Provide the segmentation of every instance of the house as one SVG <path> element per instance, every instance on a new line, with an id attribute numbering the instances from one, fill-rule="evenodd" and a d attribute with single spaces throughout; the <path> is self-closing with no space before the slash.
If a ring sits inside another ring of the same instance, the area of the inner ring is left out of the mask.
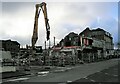
<path id="1" fill-rule="evenodd" d="M 62 39 L 59 43 L 59 47 L 66 46 L 78 46 L 79 44 L 79 39 L 78 41 L 79 37 L 78 39 L 78 34 L 74 33 L 75 32 L 70 32 L 69 34 L 64 37 L 64 39 Z"/>
<path id="2" fill-rule="evenodd" d="M 91 62 L 92 61 L 97 61 L 99 59 L 103 59 L 107 58 L 107 53 L 111 52 L 111 51 L 113 48 L 113 39 L 110 33 L 105 31 L 106 30 L 104 30 L 100 28 L 95 29 L 91 30 L 87 27 L 84 31 L 79 34 L 80 42 L 80 43 L 82 47 L 83 52 L 82 50 L 82 56 L 81 58 L 86 60 L 87 58 L 87 61 Z"/>
<path id="3" fill-rule="evenodd" d="M 76 53 L 72 54 L 74 53 L 69 54 L 69 56 L 72 55 L 72 56 L 76 55 L 77 58 L 75 59 L 79 59 L 82 60 L 86 62 L 90 62 L 102 60 L 108 58 L 108 57 L 110 54 L 111 52 L 112 54 L 113 46 L 113 39 L 110 33 L 100 28 L 92 29 L 91 30 L 88 26 L 86 29 L 82 31 L 79 35 L 73 32 L 71 32 L 62 39 L 53 49 L 53 51 L 54 51 L 56 52 L 53 54 L 57 53 L 57 54 L 61 52 L 61 51 L 65 53 L 74 52 L 74 49 Z M 55 51 L 55 48 L 57 48 L 58 47 L 62 48 L 58 51 Z"/>
<path id="4" fill-rule="evenodd" d="M 0 42 L 2 45 L 0 47 L 4 49 L 4 51 L 10 51 L 10 52 L 12 56 L 13 59 L 15 57 L 18 56 L 18 53 L 20 49 L 20 43 L 16 42 L 18 41 L 5 40 L 0 40 Z"/>

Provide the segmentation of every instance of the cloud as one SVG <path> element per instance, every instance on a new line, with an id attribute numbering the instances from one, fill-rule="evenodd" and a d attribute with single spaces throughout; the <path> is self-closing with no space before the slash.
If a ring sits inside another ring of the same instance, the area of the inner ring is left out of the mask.
<path id="1" fill-rule="evenodd" d="M 92 1 L 86 0 L 83 1 L 79 0 L 58 0 L 60 1 L 52 0 L 41 0 L 42 3 L 42 1 L 49 2 L 118 2 L 120 0 L 96 0 L 98 1 L 94 0 L 90 0 Z M 3 2 L 40 2 L 40 0 L 0 0 Z"/>
<path id="2" fill-rule="evenodd" d="M 103 2 L 98 3 L 96 2 L 84 3 L 86 2 L 60 2 L 62 3 L 54 2 L 48 2 L 47 5 L 48 15 L 51 31 L 51 45 L 53 45 L 53 38 L 55 35 L 56 39 L 56 43 L 57 43 L 66 35 L 70 32 L 72 31 L 79 34 L 82 31 L 87 27 L 97 27 L 97 18 L 100 17 L 101 21 L 102 21 L 100 25 L 103 29 L 104 28 L 116 36 L 116 34 L 114 34 L 117 30 L 116 28 L 115 30 L 111 27 L 115 27 L 116 25 L 116 21 L 112 18 L 117 18 L 117 3 L 113 2 L 112 3 L 110 2 L 107 3 Z M 35 8 L 35 2 L 32 3 L 28 2 L 21 2 L 23 3 L 15 2 L 17 3 L 9 2 L 4 2 L 2 8 L 2 16 L 3 20 L 2 21 L 2 25 L 0 29 L 0 38 L 5 39 L 10 38 L 19 41 L 21 45 L 29 44 L 30 46 L 31 42 L 31 38 L 33 31 L 34 24 Z M 41 11 L 38 24 L 39 30 L 38 35 L 39 33 L 39 37 L 36 45 L 40 45 L 44 46 L 44 43 L 46 39 L 46 35 L 44 19 L 42 12 Z M 111 29 L 112 30 L 109 30 L 109 26 Z M 113 29 L 114 31 L 114 32 L 112 31 Z"/>

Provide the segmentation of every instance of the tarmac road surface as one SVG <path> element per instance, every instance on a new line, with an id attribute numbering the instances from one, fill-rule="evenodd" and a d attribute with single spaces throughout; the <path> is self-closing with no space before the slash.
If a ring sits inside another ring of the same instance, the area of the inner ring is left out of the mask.
<path id="1" fill-rule="evenodd" d="M 120 59 L 112 59 L 110 60 L 109 60 L 97 62 L 87 64 L 83 64 L 78 66 L 75 66 L 68 70 L 63 70 L 59 72 L 57 72 L 53 71 L 52 73 L 48 73 L 41 75 L 31 76 L 27 76 L 23 78 L 22 77 L 20 81 L 19 79 L 21 78 L 7 80 L 4 82 L 9 82 L 13 80 L 16 82 L 20 82 L 18 81 L 23 82 L 53 82 L 58 84 L 62 83 L 60 84 L 65 84 L 69 82 L 73 83 L 76 82 L 112 82 L 110 81 L 114 82 L 118 82 L 119 80 L 118 81 L 119 76 L 118 72 L 119 68 L 118 70 L 118 65 L 120 66 L 118 63 L 120 60 Z M 22 80 L 23 79 L 25 80 Z"/>
<path id="2" fill-rule="evenodd" d="M 120 82 L 120 74 L 118 72 L 118 65 L 114 65 L 116 66 L 109 67 L 108 69 L 105 69 L 99 72 L 97 72 L 86 77 L 82 78 L 79 79 L 71 83 L 68 84 L 73 84 L 79 82 Z"/>

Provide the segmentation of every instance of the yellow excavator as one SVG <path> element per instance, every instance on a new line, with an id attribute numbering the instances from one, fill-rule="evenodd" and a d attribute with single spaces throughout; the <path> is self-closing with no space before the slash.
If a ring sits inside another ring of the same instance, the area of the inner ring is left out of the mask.
<path id="1" fill-rule="evenodd" d="M 38 35 L 38 20 L 41 10 L 43 11 L 45 23 L 46 29 L 47 37 L 46 37 L 48 41 L 50 38 L 50 26 L 48 21 L 49 21 L 48 17 L 47 16 L 47 11 L 46 4 L 47 3 L 43 2 L 40 4 L 36 4 L 36 8 L 35 17 L 34 26 L 32 38 L 32 54 L 35 47 L 36 41 L 37 43 Z"/>

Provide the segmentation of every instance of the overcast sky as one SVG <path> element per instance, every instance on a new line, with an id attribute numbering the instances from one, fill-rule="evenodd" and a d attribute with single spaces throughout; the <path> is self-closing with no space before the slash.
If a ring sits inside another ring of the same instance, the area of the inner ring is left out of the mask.
<path id="1" fill-rule="evenodd" d="M 51 45 L 53 45 L 53 38 L 55 35 L 56 39 L 56 44 L 69 33 L 72 32 L 74 32 L 78 34 L 86 28 L 86 27 L 90 27 L 90 29 L 94 29 L 99 27 L 104 29 L 112 34 L 114 43 L 117 43 L 118 37 L 118 2 L 47 2 L 47 9 L 50 27 L 51 34 L 50 37 L 51 41 Z M 0 24 L 1 25 L 0 30 L 0 39 L 10 39 L 18 41 L 21 45 L 22 46 L 24 46 L 26 44 L 31 45 L 31 39 L 33 31 L 34 24 L 35 10 L 35 4 L 39 2 L 3 2 L 0 5 L 2 8 L 2 21 Z M 38 40 L 36 45 L 42 45 L 44 48 L 44 43 L 46 39 L 46 34 L 44 20 L 42 12 L 41 13 L 39 19 L 38 25 L 39 31 L 39 35 Z"/>

